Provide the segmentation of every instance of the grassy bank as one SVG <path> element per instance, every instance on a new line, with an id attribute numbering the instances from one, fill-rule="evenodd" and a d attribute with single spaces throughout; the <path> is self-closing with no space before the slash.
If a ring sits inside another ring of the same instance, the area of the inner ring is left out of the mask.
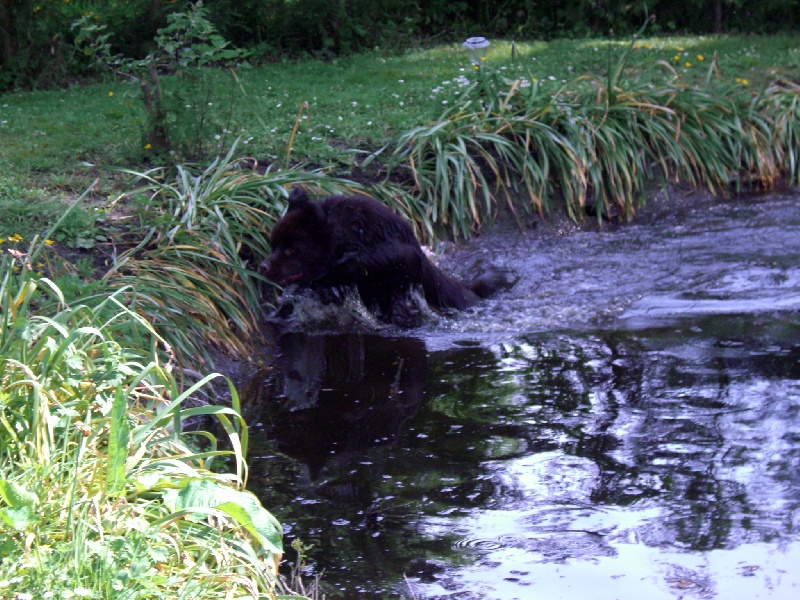
<path id="1" fill-rule="evenodd" d="M 393 56 L 378 52 L 330 61 L 281 62 L 253 68 L 213 72 L 208 98 L 178 96 L 193 117 L 181 126 L 214 131 L 203 139 L 207 160 L 228 150 L 235 139 L 240 139 L 238 153 L 256 158 L 262 166 L 309 163 L 350 177 L 367 151 L 374 151 L 408 132 L 431 123 L 463 103 L 477 77 L 458 45 L 446 45 Z M 41 230 L 42 222 L 59 213 L 62 203 L 83 191 L 99 172 L 89 165 L 139 166 L 182 162 L 185 156 L 152 156 L 142 140 L 144 117 L 138 86 L 114 79 L 101 83 L 47 92 L 14 93 L 0 97 L 0 239 L 18 233 L 25 238 Z M 796 37 L 739 37 L 643 38 L 637 40 L 615 82 L 624 91 L 654 85 L 681 89 L 694 86 L 724 100 L 733 91 L 741 98 L 756 97 L 775 80 L 800 81 L 800 40 Z M 493 42 L 485 66 L 509 82 L 534 83 L 542 105 L 546 96 L 563 106 L 603 103 L 594 100 L 630 46 L 629 40 L 609 41 Z M 132 180 L 105 172 L 93 189 L 93 210 L 74 212 L 72 223 L 61 232 L 61 238 L 78 247 L 93 247 L 95 234 L 103 228 L 108 206 L 102 202 Z M 598 81 L 594 88 L 575 82 Z M 572 96 L 558 96 L 563 88 Z"/>

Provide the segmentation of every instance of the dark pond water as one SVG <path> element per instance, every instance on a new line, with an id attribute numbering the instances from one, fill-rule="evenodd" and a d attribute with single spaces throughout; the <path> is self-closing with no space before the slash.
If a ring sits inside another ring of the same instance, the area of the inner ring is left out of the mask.
<path id="1" fill-rule="evenodd" d="M 482 261 L 511 267 L 523 276 L 513 291 L 455 318 L 435 320 L 419 330 L 326 334 L 290 334 L 281 339 L 279 358 L 268 374 L 254 378 L 247 395 L 251 405 L 251 487 L 285 525 L 287 546 L 297 536 L 309 545 L 310 574 L 321 572 L 327 598 L 590 599 L 669 598 L 800 599 L 800 196 L 785 195 L 679 211 L 649 223 L 591 231 L 495 232 L 449 257 L 466 272 Z"/>

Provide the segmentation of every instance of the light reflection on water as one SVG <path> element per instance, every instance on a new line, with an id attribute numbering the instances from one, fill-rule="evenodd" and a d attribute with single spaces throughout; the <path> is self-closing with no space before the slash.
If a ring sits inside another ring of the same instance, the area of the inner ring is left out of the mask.
<path id="1" fill-rule="evenodd" d="M 655 227 L 626 229 L 503 248 L 519 271 L 536 265 L 541 282 L 521 280 L 503 306 L 489 303 L 468 314 L 418 331 L 419 337 L 356 334 L 290 335 L 281 341 L 281 356 L 266 378 L 255 382 L 247 396 L 251 424 L 251 486 L 287 528 L 286 547 L 296 536 L 315 547 L 309 552 L 312 572 L 322 572 L 328 598 L 412 597 L 443 598 L 471 599 L 754 598 L 794 599 L 800 597 L 800 418 L 800 213 L 796 202 L 749 207 Z M 581 269 L 569 271 L 581 249 L 587 253 Z"/>
<path id="2" fill-rule="evenodd" d="M 509 598 L 549 597 L 586 598 L 698 596 L 726 598 L 725 589 L 757 589 L 763 597 L 782 598 L 799 583 L 795 571 L 800 529 L 800 319 L 790 314 L 758 317 L 708 316 L 651 330 L 538 335 L 466 345 L 428 354 L 418 340 L 364 335 L 314 336 L 291 341 L 286 361 L 295 368 L 266 382 L 266 397 L 272 398 L 271 429 L 253 444 L 271 458 L 252 461 L 255 478 L 261 470 L 274 487 L 289 491 L 289 501 L 275 489 L 260 492 L 290 531 L 318 549 L 312 557 L 327 582 L 347 598 L 408 594 L 404 574 L 418 597 Z M 320 370 L 298 387 L 298 359 L 311 356 Z M 290 395 L 303 388 L 302 402 L 292 404 Z"/>
<path id="3" fill-rule="evenodd" d="M 432 597 L 527 599 L 531 598 L 612 600 L 622 598 L 672 599 L 679 598 L 713 598 L 736 599 L 774 598 L 785 600 L 796 598 L 800 589 L 800 575 L 795 567 L 800 559 L 800 543 L 794 542 L 780 548 L 770 544 L 746 544 L 732 550 L 715 550 L 699 554 L 679 553 L 634 543 L 611 542 L 612 554 L 598 556 L 591 560 L 566 560 L 559 562 L 544 562 L 532 560 L 529 551 L 511 548 L 489 555 L 474 565 L 461 569 L 458 574 L 457 586 L 475 595 L 453 595 L 452 585 L 445 587 L 435 583 L 425 586 L 424 593 Z"/>

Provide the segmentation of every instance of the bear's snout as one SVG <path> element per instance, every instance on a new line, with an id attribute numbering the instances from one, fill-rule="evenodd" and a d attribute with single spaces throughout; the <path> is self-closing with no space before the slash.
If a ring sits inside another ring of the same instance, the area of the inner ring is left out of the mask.
<path id="1" fill-rule="evenodd" d="M 274 254 L 266 258 L 259 266 L 258 270 L 259 274 L 281 287 L 300 282 L 304 279 L 304 270 L 294 263 L 287 264 Z"/>

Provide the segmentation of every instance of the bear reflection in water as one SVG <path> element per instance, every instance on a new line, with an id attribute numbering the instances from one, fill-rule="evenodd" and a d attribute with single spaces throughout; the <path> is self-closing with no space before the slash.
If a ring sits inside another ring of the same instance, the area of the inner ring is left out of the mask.
<path id="1" fill-rule="evenodd" d="M 276 440 L 280 451 L 307 464 L 314 478 L 330 457 L 356 452 L 395 440 L 422 405 L 427 366 L 427 353 L 423 340 L 407 337 L 394 338 L 350 333 L 318 335 L 288 333 L 279 338 L 276 359 L 260 378 L 253 381 L 243 395 L 244 412 L 249 423 L 258 423 L 266 435 Z"/>

